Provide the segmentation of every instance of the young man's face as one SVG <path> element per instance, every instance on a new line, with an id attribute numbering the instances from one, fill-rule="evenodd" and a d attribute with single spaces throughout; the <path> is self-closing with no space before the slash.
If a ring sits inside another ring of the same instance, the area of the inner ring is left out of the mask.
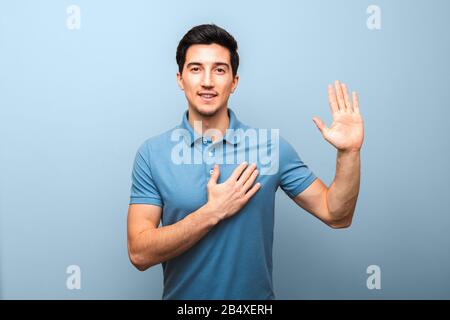
<path id="1" fill-rule="evenodd" d="M 233 77 L 230 59 L 230 53 L 228 49 L 217 44 L 203 45 L 193 45 L 188 48 L 182 74 L 177 73 L 177 80 L 180 87 L 184 91 L 190 107 L 194 108 L 197 112 L 204 116 L 212 116 L 219 110 L 227 106 L 228 100 L 230 95 L 236 88 L 238 81 L 238 76 Z"/>

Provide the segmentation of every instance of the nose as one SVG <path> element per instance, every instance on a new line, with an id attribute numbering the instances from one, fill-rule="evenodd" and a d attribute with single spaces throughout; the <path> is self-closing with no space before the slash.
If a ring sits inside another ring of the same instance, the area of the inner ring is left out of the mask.
<path id="1" fill-rule="evenodd" d="M 204 75 L 203 75 L 201 84 L 203 87 L 207 87 L 209 88 L 214 87 L 213 78 L 212 80 L 211 74 L 207 69 L 205 73 L 204 71 Z"/>

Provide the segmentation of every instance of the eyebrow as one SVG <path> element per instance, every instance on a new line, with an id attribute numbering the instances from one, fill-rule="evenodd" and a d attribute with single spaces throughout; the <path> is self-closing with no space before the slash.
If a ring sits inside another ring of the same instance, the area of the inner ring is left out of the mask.
<path id="1" fill-rule="evenodd" d="M 222 62 L 214 62 L 213 65 L 216 66 L 224 66 L 228 68 L 229 69 L 230 67 L 228 63 Z M 203 64 L 199 62 L 191 62 L 186 65 L 186 68 L 188 68 L 192 66 L 200 66 Z"/>

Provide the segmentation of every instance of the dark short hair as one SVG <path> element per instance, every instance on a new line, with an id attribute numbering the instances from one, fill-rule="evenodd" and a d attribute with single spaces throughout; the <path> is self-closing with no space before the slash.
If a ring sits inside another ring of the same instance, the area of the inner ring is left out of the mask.
<path id="1" fill-rule="evenodd" d="M 236 41 L 232 35 L 222 28 L 213 24 L 202 24 L 194 27 L 187 32 L 180 41 L 177 48 L 176 56 L 176 60 L 179 68 L 179 72 L 182 73 L 186 58 L 186 54 L 189 47 L 196 44 L 218 44 L 228 49 L 230 53 L 230 58 L 233 77 L 236 76 L 239 64 L 239 56 L 237 50 L 238 46 Z"/>

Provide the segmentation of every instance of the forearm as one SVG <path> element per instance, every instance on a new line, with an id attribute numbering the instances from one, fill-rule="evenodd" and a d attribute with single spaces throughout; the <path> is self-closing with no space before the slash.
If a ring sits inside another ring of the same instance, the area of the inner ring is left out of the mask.
<path id="1" fill-rule="evenodd" d="M 219 219 L 212 214 L 205 205 L 176 223 L 171 225 L 161 227 L 154 229 L 149 229 L 139 234 L 133 242 L 133 250 L 135 259 L 139 269 L 144 270 L 152 266 L 168 260 L 185 252 L 206 235 L 206 233 L 218 223 Z"/>
<path id="2" fill-rule="evenodd" d="M 337 155 L 336 174 L 333 182 L 328 189 L 327 196 L 327 203 L 330 214 L 335 222 L 347 221 L 345 222 L 351 221 L 356 205 L 360 184 L 360 151 L 344 152 L 338 151 Z"/>

